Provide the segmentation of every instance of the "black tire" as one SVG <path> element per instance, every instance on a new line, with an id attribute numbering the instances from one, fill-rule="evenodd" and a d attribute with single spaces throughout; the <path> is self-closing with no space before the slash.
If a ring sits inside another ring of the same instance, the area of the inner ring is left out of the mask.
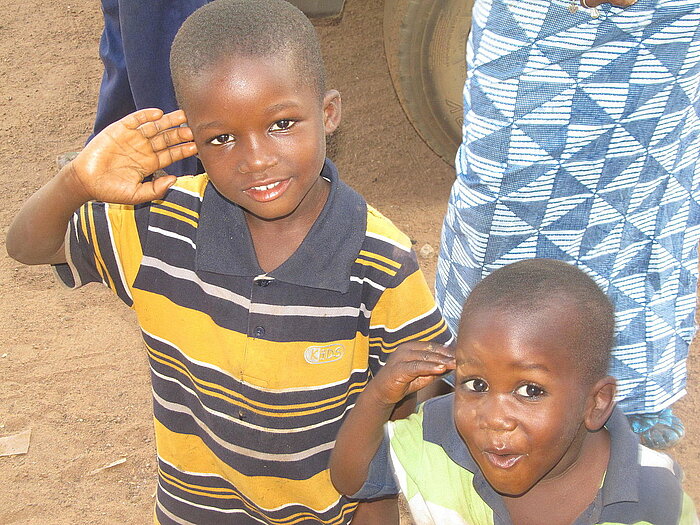
<path id="1" fill-rule="evenodd" d="M 462 92 L 466 73 L 465 57 L 467 36 L 470 28 L 473 0 L 385 0 L 384 23 L 384 39 L 386 55 L 393 84 L 400 102 L 408 118 L 418 133 L 431 149 L 449 164 L 454 165 L 456 151 L 461 141 L 463 116 Z"/>

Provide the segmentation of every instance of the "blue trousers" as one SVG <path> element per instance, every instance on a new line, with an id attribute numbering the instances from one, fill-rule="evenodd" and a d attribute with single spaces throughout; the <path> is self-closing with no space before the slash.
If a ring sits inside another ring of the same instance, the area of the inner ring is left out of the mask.
<path id="1" fill-rule="evenodd" d="M 170 75 L 169 58 L 171 44 L 180 26 L 191 13 L 209 0 L 101 0 L 104 19 L 104 29 L 98 50 L 105 68 L 100 89 L 93 133 L 90 139 L 108 125 L 139 109 L 154 107 L 170 112 L 178 108 Z M 197 158 L 192 157 L 178 162 L 165 169 L 169 174 L 179 175 L 200 173 L 204 170 Z"/>

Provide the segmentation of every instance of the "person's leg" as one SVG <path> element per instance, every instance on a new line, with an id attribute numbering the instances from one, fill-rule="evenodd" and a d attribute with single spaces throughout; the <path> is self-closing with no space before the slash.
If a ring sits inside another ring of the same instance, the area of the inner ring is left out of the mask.
<path id="1" fill-rule="evenodd" d="M 640 83 L 635 80 L 634 62 L 609 58 L 596 74 L 581 74 L 581 67 L 598 52 L 582 37 L 580 57 L 567 48 L 558 53 L 548 46 L 548 56 L 557 57 L 557 68 L 543 68 L 540 75 L 520 77 L 518 68 L 529 63 L 528 52 L 536 64 L 542 50 L 531 43 L 540 38 L 518 33 L 506 0 L 475 1 L 468 53 L 470 72 L 464 91 L 464 135 L 456 163 L 457 173 L 443 227 L 436 281 L 437 302 L 452 331 L 456 330 L 463 301 L 479 280 L 496 268 L 523 258 L 548 257 L 575 264 L 596 278 L 615 306 L 618 331 L 611 372 L 618 380 L 620 404 L 643 443 L 653 448 L 669 448 L 683 436 L 683 426 L 670 407 L 685 394 L 687 348 L 693 336 L 697 281 L 697 249 L 700 215 L 698 157 L 700 99 L 689 100 L 685 94 L 689 86 L 698 86 L 697 70 L 680 67 L 688 47 L 678 40 L 675 51 L 663 50 L 666 61 L 664 83 Z M 698 5 L 687 6 L 685 14 L 659 7 L 647 21 L 648 32 L 661 34 L 681 16 L 697 27 Z M 560 17 L 555 10 L 547 10 L 544 37 L 554 43 L 557 32 L 572 38 L 571 26 L 587 23 L 585 17 Z M 596 42 L 606 42 L 606 51 L 627 58 L 628 44 L 615 45 L 618 33 L 605 25 L 597 26 Z M 625 119 L 610 110 L 608 94 L 600 82 L 621 90 Z M 520 0 L 519 9 L 533 11 L 533 19 L 544 12 L 537 0 Z M 492 55 L 499 37 L 510 50 L 508 56 Z M 650 114 L 650 99 L 660 101 Z M 520 50 L 516 51 L 516 34 L 520 34 Z M 569 75 L 575 82 L 562 81 Z"/>
<path id="2" fill-rule="evenodd" d="M 146 2 L 139 0 L 121 0 L 119 13 L 124 50 L 125 62 L 132 94 L 136 109 L 156 107 L 166 112 L 174 111 L 178 108 L 170 73 L 169 58 L 171 45 L 178 30 L 186 18 L 198 8 L 206 4 L 208 0 L 184 0 L 177 2 L 166 0 L 153 0 Z M 185 175 L 198 173 L 203 171 L 197 158 L 193 157 L 176 163 L 165 169 L 168 173 L 176 175 Z"/>
<path id="3" fill-rule="evenodd" d="M 102 0 L 102 9 L 104 21 L 104 27 L 99 46 L 99 54 L 104 66 L 104 70 L 100 88 L 93 132 L 88 141 L 108 125 L 124 117 L 136 109 L 129 82 L 125 60 L 122 38 L 120 27 L 119 0 Z"/>

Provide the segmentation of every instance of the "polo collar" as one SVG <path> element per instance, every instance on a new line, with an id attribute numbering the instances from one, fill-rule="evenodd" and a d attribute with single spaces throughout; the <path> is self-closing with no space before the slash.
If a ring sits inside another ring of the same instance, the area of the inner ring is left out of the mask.
<path id="1" fill-rule="evenodd" d="M 323 209 L 300 246 L 286 262 L 265 275 L 290 284 L 345 293 L 349 288 L 351 268 L 361 248 L 365 238 L 367 208 L 364 199 L 356 192 L 340 180 L 336 166 L 327 158 L 320 175 L 330 181 L 330 191 Z M 258 263 L 250 234 L 242 208 L 222 196 L 210 181 L 205 189 L 196 238 L 195 270 L 233 276 L 252 277 L 264 274 Z"/>
<path id="2" fill-rule="evenodd" d="M 426 402 L 424 409 L 423 435 L 425 440 L 441 446 L 450 459 L 463 468 L 474 474 L 473 486 L 484 500 L 497 514 L 507 513 L 502 497 L 489 485 L 456 428 L 453 417 L 454 394 L 452 393 Z M 610 457 L 601 493 L 603 507 L 617 502 L 638 501 L 638 492 L 640 469 L 638 458 L 639 439 L 630 427 L 627 418 L 620 408 L 616 406 L 605 425 L 611 437 Z"/>

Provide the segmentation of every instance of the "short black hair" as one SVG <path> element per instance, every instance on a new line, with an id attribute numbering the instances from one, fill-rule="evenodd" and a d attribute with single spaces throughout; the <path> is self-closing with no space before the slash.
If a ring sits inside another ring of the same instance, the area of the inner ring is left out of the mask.
<path id="1" fill-rule="evenodd" d="M 563 261 L 548 259 L 528 259 L 499 268 L 490 274 L 477 284 L 466 300 L 462 314 L 462 321 L 475 312 L 486 309 L 521 314 L 545 307 L 556 297 L 561 297 L 577 308 L 580 317 L 571 321 L 584 323 L 586 337 L 584 355 L 576 355 L 578 365 L 588 379 L 594 382 L 606 375 L 610 364 L 610 355 L 614 342 L 615 319 L 613 306 L 606 295 L 590 276 L 580 269 Z"/>
<path id="2" fill-rule="evenodd" d="M 258 58 L 280 57 L 288 59 L 299 79 L 316 89 L 321 99 L 325 92 L 325 75 L 319 41 L 315 29 L 308 18 L 297 8 L 285 0 L 214 0 L 198 9 L 186 19 L 176 35 L 170 52 L 170 64 L 172 79 L 178 101 L 182 107 L 182 93 L 192 81 L 223 60 L 240 56 Z"/>

